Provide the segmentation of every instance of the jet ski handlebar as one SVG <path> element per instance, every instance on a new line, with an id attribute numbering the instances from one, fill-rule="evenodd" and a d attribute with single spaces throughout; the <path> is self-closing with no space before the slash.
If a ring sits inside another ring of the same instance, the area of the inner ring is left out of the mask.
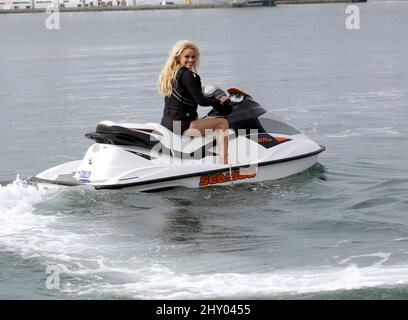
<path id="1" fill-rule="evenodd" d="M 208 85 L 203 88 L 203 92 L 205 96 L 214 98 L 218 99 L 222 97 L 223 96 L 228 96 L 230 99 L 232 105 L 234 105 L 238 104 L 242 102 L 246 96 L 247 96 L 251 97 L 241 89 L 236 87 L 231 87 L 227 89 L 227 92 L 216 86 L 212 85 Z"/>
<path id="2" fill-rule="evenodd" d="M 246 121 L 257 118 L 266 112 L 266 110 L 254 100 L 252 96 L 248 94 L 239 88 L 231 87 L 224 91 L 218 87 L 213 85 L 208 85 L 203 88 L 203 94 L 208 97 L 219 98 L 222 96 L 228 96 L 229 98 L 222 107 L 213 108 L 206 116 L 225 116 L 231 125 L 240 121 Z"/>
<path id="3" fill-rule="evenodd" d="M 234 109 L 234 107 L 241 103 L 245 98 L 245 97 L 250 96 L 241 89 L 234 87 L 227 88 L 227 92 L 216 86 L 212 85 L 208 85 L 203 88 L 203 92 L 206 97 L 209 97 L 219 99 L 223 96 L 228 96 L 229 100 L 225 101 L 221 108 L 216 108 L 210 113 L 214 114 L 216 113 L 220 115 L 227 115 L 231 113 Z"/>

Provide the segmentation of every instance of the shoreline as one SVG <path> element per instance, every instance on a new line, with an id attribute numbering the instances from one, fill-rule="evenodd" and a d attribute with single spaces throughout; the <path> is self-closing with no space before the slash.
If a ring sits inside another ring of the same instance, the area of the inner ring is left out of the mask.
<path id="1" fill-rule="evenodd" d="M 126 11 L 149 10 L 164 10 L 187 9 L 202 9 L 225 8 L 231 8 L 235 6 L 228 4 L 200 4 L 186 5 L 182 4 L 180 5 L 168 5 L 164 6 L 160 5 L 143 5 L 133 6 L 101 7 L 103 6 L 97 7 L 83 7 L 63 8 L 59 8 L 59 12 L 89 12 L 112 11 Z M 31 8 L 27 9 L 14 9 L 0 10 L 0 14 L 26 13 L 44 13 L 46 10 L 46 8 Z"/>
<path id="2" fill-rule="evenodd" d="M 194 4 L 188 5 L 184 4 L 162 5 L 144 5 L 136 6 L 100 7 L 95 6 L 68 8 L 59 8 L 59 12 L 90 12 L 113 11 L 126 11 L 149 10 L 157 10 L 198 9 L 212 9 L 235 8 L 258 7 L 262 7 L 262 5 L 253 5 L 245 3 L 239 3 L 223 4 L 215 3 L 213 4 Z M 273 5 L 268 6 L 300 4 L 319 4 L 342 3 L 356 3 L 367 2 L 367 0 L 275 0 Z M 27 9 L 1 9 L 0 14 L 30 13 L 44 13 L 47 8 L 31 8 Z"/>

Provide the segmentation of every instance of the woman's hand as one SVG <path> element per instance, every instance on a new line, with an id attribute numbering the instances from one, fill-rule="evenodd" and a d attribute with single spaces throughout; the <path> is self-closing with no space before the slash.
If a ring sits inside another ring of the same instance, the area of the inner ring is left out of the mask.
<path id="1" fill-rule="evenodd" d="M 223 96 L 219 98 L 220 104 L 220 106 L 216 108 L 215 108 L 221 116 L 222 115 L 228 115 L 233 109 L 230 99 L 228 96 Z"/>
<path id="2" fill-rule="evenodd" d="M 229 100 L 229 97 L 227 96 L 223 96 L 219 98 L 220 104 L 223 105 L 224 105 L 225 101 Z"/>

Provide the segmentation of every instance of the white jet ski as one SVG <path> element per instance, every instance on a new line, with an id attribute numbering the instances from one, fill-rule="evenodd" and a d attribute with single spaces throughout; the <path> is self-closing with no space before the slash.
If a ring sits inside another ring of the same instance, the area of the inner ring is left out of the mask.
<path id="1" fill-rule="evenodd" d="M 294 128 L 278 120 L 266 117 L 266 110 L 261 106 L 248 94 L 237 88 L 229 88 L 228 92 L 233 106 L 232 111 L 225 116 L 229 123 L 229 165 L 218 164 L 219 159 L 215 133 L 200 137 L 181 136 L 156 123 L 117 123 L 105 121 L 98 124 L 95 132 L 84 135 L 97 143 L 90 146 L 82 160 L 68 162 L 49 169 L 34 176 L 29 180 L 40 188 L 45 189 L 52 187 L 88 185 L 98 189 L 112 189 L 131 188 L 138 191 L 160 190 L 177 187 L 186 187 L 193 188 L 217 185 L 226 185 L 279 179 L 301 172 L 316 164 L 319 154 L 326 149 Z M 208 96 L 218 97 L 227 93 L 213 86 L 207 86 L 203 92 Z M 220 115 L 213 108 L 206 117 Z"/>

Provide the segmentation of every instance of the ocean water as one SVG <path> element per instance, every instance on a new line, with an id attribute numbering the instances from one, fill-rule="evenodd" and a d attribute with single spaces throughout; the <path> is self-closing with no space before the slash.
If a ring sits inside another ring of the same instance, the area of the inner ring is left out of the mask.
<path id="1" fill-rule="evenodd" d="M 267 8 L 71 13 L 61 14 L 59 30 L 46 30 L 46 14 L 0 15 L 0 182 L 0 299 L 404 299 L 408 299 L 408 126 L 408 20 L 408 1 L 375 1 L 360 4 L 361 30 L 347 30 L 345 26 L 347 4 L 282 6 Z M 243 87 L 269 110 L 327 148 L 316 165 L 306 172 L 278 181 L 203 189 L 177 189 L 156 193 L 137 193 L 129 191 L 98 191 L 85 188 L 41 192 L 26 182 L 27 178 L 43 170 L 64 162 L 81 158 L 91 142 L 84 137 L 99 121 L 140 122 L 159 122 L 164 102 L 156 91 L 155 82 L 172 45 L 179 39 L 192 39 L 201 49 L 200 74 L 204 84 Z"/>

